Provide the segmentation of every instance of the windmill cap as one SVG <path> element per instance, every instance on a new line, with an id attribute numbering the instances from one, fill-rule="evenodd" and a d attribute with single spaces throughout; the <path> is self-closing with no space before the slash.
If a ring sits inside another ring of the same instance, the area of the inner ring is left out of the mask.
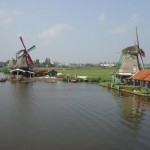
<path id="1" fill-rule="evenodd" d="M 132 46 L 128 47 L 122 50 L 123 55 L 124 54 L 129 53 L 134 54 L 138 54 L 138 50 L 137 46 Z"/>

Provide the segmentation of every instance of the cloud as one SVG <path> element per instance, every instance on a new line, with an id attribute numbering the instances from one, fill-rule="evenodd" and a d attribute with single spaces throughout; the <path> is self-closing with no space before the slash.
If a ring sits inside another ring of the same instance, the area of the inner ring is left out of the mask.
<path id="1" fill-rule="evenodd" d="M 106 17 L 104 12 L 101 13 L 99 18 L 100 22 L 104 22 L 106 18 Z"/>
<path id="2" fill-rule="evenodd" d="M 42 38 L 47 38 L 45 39 L 49 38 L 54 37 L 61 33 L 66 27 L 66 24 L 62 23 L 59 23 L 55 25 L 46 30 L 39 34 L 39 37 Z"/>
<path id="3" fill-rule="evenodd" d="M 4 8 L 0 8 L 0 24 L 3 24 L 4 25 L 12 23 L 15 18 L 19 13 L 16 11 L 8 11 L 8 10 Z"/>
<path id="4" fill-rule="evenodd" d="M 137 14 L 135 14 L 129 18 L 126 22 L 113 28 L 111 31 L 112 33 L 117 34 L 124 34 L 128 32 L 130 28 L 132 28 L 136 26 L 137 26 L 139 17 Z"/>
<path id="5" fill-rule="evenodd" d="M 116 27 L 112 29 L 112 33 L 117 34 L 123 34 L 127 32 L 128 28 L 128 26 L 124 24 L 125 25 L 121 25 Z"/>

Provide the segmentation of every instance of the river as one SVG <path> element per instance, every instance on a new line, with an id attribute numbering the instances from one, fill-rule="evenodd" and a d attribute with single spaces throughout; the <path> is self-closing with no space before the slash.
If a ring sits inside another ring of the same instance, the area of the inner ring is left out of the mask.
<path id="1" fill-rule="evenodd" d="M 150 99 L 118 92 L 113 90 L 101 87 L 96 84 L 84 83 L 64 83 L 60 82 L 56 83 L 48 83 L 40 81 L 29 83 L 15 83 L 8 81 L 0 83 L 0 150 L 150 150 L 149 140 L 150 142 Z"/>

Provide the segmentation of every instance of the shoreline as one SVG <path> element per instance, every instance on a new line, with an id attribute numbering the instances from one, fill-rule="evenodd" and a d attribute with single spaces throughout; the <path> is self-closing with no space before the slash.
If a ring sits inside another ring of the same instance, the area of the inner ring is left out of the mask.
<path id="1" fill-rule="evenodd" d="M 121 88 L 121 90 L 119 85 L 118 85 L 115 87 L 110 87 L 112 86 L 107 84 L 109 83 L 106 82 L 104 83 L 99 83 L 99 87 L 100 86 L 112 89 L 117 90 L 123 92 L 129 93 L 135 95 L 147 97 L 150 97 L 150 93 L 144 94 L 146 93 L 142 93 L 142 91 L 137 91 L 139 90 L 135 91 L 137 90 L 133 91 Z"/>

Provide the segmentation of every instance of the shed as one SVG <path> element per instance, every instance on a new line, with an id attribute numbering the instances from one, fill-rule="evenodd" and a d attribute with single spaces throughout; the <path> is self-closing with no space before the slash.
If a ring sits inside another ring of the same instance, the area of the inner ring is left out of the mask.
<path id="1" fill-rule="evenodd" d="M 146 81 L 150 81 L 150 70 L 142 70 L 138 72 L 131 78 L 134 80 Z"/>

